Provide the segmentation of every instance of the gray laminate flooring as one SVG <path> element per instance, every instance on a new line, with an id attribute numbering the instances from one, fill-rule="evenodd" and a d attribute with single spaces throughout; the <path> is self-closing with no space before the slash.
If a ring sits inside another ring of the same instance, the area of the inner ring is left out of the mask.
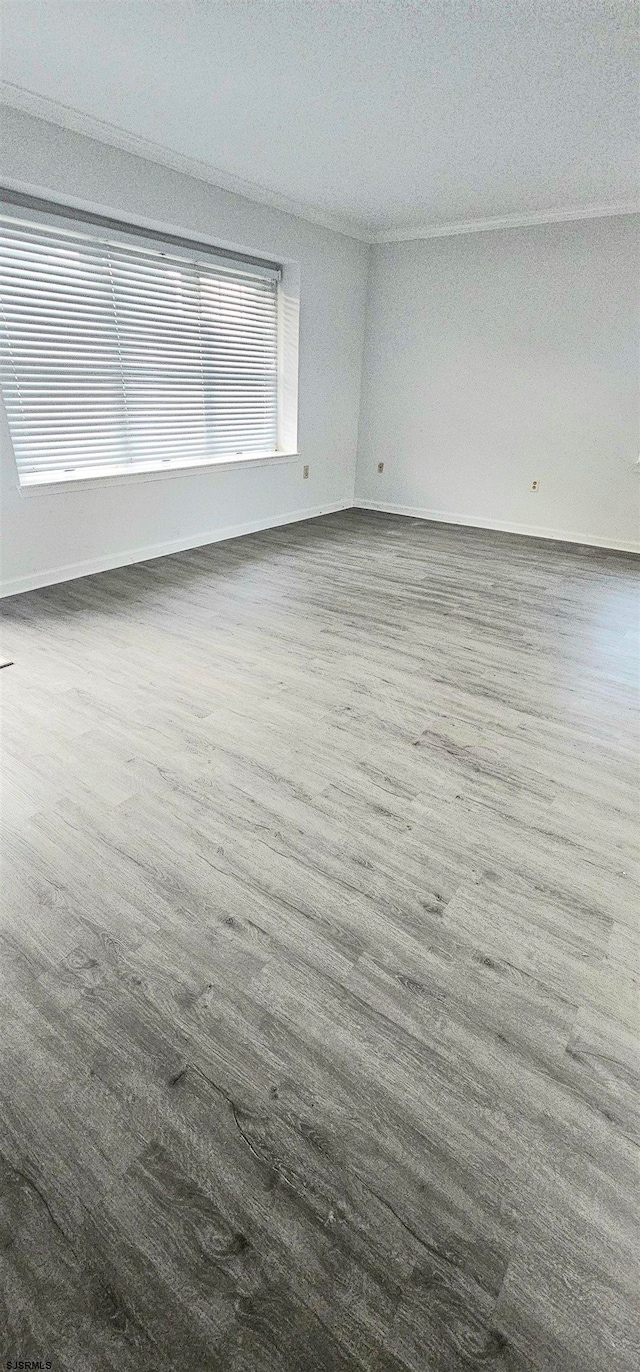
<path id="1" fill-rule="evenodd" d="M 453 1372 L 477 1367 L 514 1372 L 631 1372 L 639 1367 L 637 1229 L 637 888 L 634 883 L 636 773 L 637 563 L 626 556 L 352 511 L 41 590 L 6 602 L 4 697 L 5 822 L 0 1027 L 0 1250 L 4 1357 L 45 1359 L 70 1372 L 207 1369 L 216 1372 Z"/>

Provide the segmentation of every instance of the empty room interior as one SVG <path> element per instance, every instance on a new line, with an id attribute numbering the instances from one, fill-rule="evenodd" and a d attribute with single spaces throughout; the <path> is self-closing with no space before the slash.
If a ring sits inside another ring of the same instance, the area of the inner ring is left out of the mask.
<path id="1" fill-rule="evenodd" d="M 625 0 L 7 0 L 2 5 L 0 176 L 2 907 L 0 918 L 0 1362 L 8 1369 L 103 1372 L 635 1372 L 640 1365 L 639 972 L 639 330 L 638 9 Z"/>

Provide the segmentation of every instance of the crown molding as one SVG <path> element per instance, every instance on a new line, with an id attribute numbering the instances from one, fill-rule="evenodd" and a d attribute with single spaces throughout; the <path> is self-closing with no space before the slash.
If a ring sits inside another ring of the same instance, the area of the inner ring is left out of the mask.
<path id="1" fill-rule="evenodd" d="M 11 83 L 0 81 L 0 103 L 81 135 L 184 174 L 251 201 L 280 211 L 348 237 L 367 243 L 371 241 L 369 229 L 357 222 L 329 212 L 325 212 L 260 185 L 222 171 L 201 160 L 190 157 L 110 123 Z"/>
<path id="2" fill-rule="evenodd" d="M 367 224 L 324 211 L 215 168 L 206 162 L 180 153 L 110 123 L 11 83 L 0 81 L 0 103 L 94 140 L 192 177 L 255 203 L 274 209 L 364 243 L 379 245 L 475 233 L 528 227 L 640 213 L 640 201 L 560 209 L 483 219 L 424 225 L 376 232 Z"/>
<path id="3" fill-rule="evenodd" d="M 373 234 L 369 241 L 374 244 L 385 244 L 491 231 L 530 227 L 583 220 L 634 214 L 640 214 L 640 201 L 606 205 L 601 205 L 550 210 L 522 215 L 514 215 L 471 221 L 459 221 L 438 225 L 426 225 L 403 229 L 390 230 Z"/>

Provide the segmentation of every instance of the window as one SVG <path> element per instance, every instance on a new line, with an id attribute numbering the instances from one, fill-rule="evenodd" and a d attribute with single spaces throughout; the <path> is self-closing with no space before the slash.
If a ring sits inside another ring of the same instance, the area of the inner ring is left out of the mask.
<path id="1" fill-rule="evenodd" d="M 71 220 L 28 210 L 21 204 L 6 205 L 0 218 L 0 327 L 2 387 L 21 486 L 69 478 L 275 454 L 286 449 L 279 403 L 283 374 L 279 319 L 289 314 L 280 301 L 280 267 L 166 239 L 100 221 Z"/>

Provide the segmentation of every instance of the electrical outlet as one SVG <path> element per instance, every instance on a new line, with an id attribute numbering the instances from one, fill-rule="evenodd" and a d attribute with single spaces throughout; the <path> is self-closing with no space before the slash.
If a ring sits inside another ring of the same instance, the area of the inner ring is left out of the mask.
<path id="1" fill-rule="evenodd" d="M 377 469 L 380 474 L 384 471 L 384 462 L 379 462 L 377 465 Z"/>
<path id="2" fill-rule="evenodd" d="M 308 479 L 309 477 L 309 465 L 305 464 L 303 467 L 303 479 Z"/>
<path id="3" fill-rule="evenodd" d="M 532 492 L 537 492 L 539 488 L 539 480 L 535 479 L 531 481 L 531 486 L 530 488 Z"/>

